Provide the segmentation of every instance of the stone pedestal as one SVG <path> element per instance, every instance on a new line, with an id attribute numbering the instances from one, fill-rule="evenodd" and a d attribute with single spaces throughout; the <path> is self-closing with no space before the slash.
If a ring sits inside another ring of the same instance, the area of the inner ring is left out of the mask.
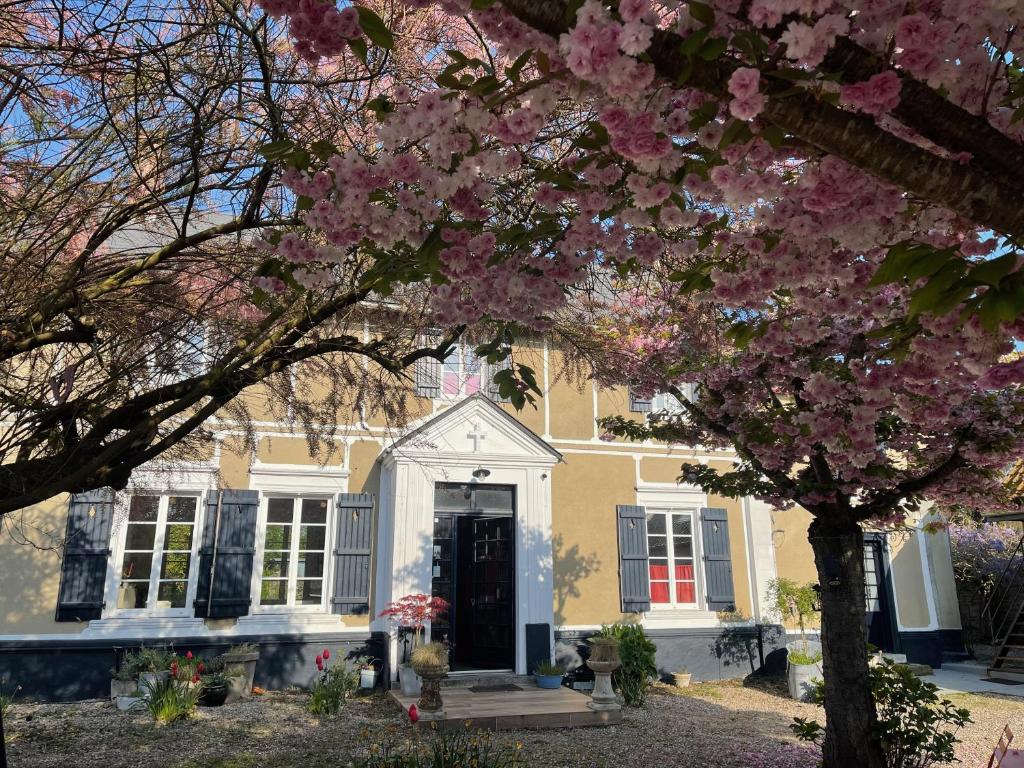
<path id="1" fill-rule="evenodd" d="M 423 666 L 415 669 L 422 680 L 421 696 L 417 703 L 417 708 L 421 720 L 438 720 L 444 718 L 443 703 L 440 691 L 440 683 L 447 675 L 449 670 L 448 666 L 438 667 Z"/>
<path id="2" fill-rule="evenodd" d="M 612 687 L 611 676 L 612 672 L 620 666 L 620 661 L 595 661 L 591 660 L 586 663 L 593 671 L 595 675 L 595 682 L 591 701 L 587 703 L 590 709 L 600 711 L 612 711 L 621 709 Z"/>

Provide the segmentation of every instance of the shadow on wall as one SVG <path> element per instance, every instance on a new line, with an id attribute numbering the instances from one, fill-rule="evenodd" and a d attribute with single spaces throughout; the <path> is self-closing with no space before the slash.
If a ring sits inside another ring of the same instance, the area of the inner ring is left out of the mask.
<path id="1" fill-rule="evenodd" d="M 562 535 L 558 534 L 553 537 L 551 544 L 553 563 L 554 619 L 556 625 L 566 624 L 565 609 L 570 598 L 576 599 L 581 597 L 579 582 L 600 569 L 601 562 L 596 553 L 582 554 L 578 544 L 566 549 Z"/>

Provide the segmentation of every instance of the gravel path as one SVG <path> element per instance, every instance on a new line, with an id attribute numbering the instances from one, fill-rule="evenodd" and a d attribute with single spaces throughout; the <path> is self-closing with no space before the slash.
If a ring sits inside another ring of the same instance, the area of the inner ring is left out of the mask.
<path id="1" fill-rule="evenodd" d="M 343 768 L 374 742 L 405 737 L 410 732 L 399 709 L 382 695 L 354 700 L 337 718 L 321 718 L 306 713 L 304 694 L 272 693 L 247 702 L 216 709 L 201 709 L 193 720 L 170 726 L 156 726 L 144 712 L 120 713 L 106 700 L 59 705 L 16 704 L 7 717 L 8 751 L 12 768 L 326 768 Z M 509 732 L 496 737 L 521 744 L 522 765 L 528 768 L 619 768 L 659 765 L 679 767 L 811 768 L 816 763 L 814 752 L 796 743 L 787 726 L 794 716 L 821 718 L 821 709 L 784 698 L 781 686 L 769 683 L 747 688 L 739 683 L 698 684 L 684 693 L 657 685 L 644 708 L 625 712 L 623 725 L 609 728 Z M 975 722 L 965 730 L 958 754 L 965 766 L 984 765 L 998 732 L 1007 721 L 1024 735 L 1024 700 L 1004 696 L 956 695 L 956 703 L 971 710 Z"/>

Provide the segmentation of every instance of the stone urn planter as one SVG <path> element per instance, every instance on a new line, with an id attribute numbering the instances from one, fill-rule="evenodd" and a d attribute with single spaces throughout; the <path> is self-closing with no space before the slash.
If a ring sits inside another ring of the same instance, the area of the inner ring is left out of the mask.
<path id="1" fill-rule="evenodd" d="M 260 656 L 259 650 L 254 646 L 245 646 L 231 649 L 221 657 L 224 663 L 224 674 L 229 678 L 228 689 L 228 703 L 251 697 L 257 663 Z"/>
<path id="2" fill-rule="evenodd" d="M 591 652 L 586 664 L 595 673 L 595 682 L 591 700 L 588 704 L 589 708 L 595 710 L 618 710 L 622 707 L 618 702 L 612 686 L 611 675 L 621 664 L 619 652 L 619 641 L 613 638 L 598 637 L 589 639 Z"/>
<path id="3" fill-rule="evenodd" d="M 416 665 L 415 670 L 422 682 L 420 697 L 417 703 L 420 720 L 440 720 L 444 718 L 444 712 L 441 694 L 441 682 L 447 675 L 450 668 L 446 665 L 442 666 L 430 665 Z"/>
<path id="4" fill-rule="evenodd" d="M 111 683 L 111 700 L 123 697 L 137 697 L 138 693 L 138 679 L 124 679 L 112 678 Z"/>

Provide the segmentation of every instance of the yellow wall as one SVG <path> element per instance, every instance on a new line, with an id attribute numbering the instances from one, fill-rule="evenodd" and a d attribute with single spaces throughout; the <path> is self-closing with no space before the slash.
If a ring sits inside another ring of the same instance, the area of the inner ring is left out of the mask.
<path id="1" fill-rule="evenodd" d="M 0 620 L 0 632 L 12 634 L 74 634 L 84 628 L 86 624 L 54 621 L 60 582 L 60 547 L 66 534 L 68 499 L 67 495 L 60 495 L 38 505 L 9 515 L 0 535 Z"/>
<path id="2" fill-rule="evenodd" d="M 616 621 L 622 618 L 619 595 L 616 504 L 633 504 L 636 498 L 634 462 L 631 457 L 570 455 L 565 464 L 556 465 L 552 472 L 552 489 L 555 619 L 557 625 L 576 624 L 590 625 Z"/>

